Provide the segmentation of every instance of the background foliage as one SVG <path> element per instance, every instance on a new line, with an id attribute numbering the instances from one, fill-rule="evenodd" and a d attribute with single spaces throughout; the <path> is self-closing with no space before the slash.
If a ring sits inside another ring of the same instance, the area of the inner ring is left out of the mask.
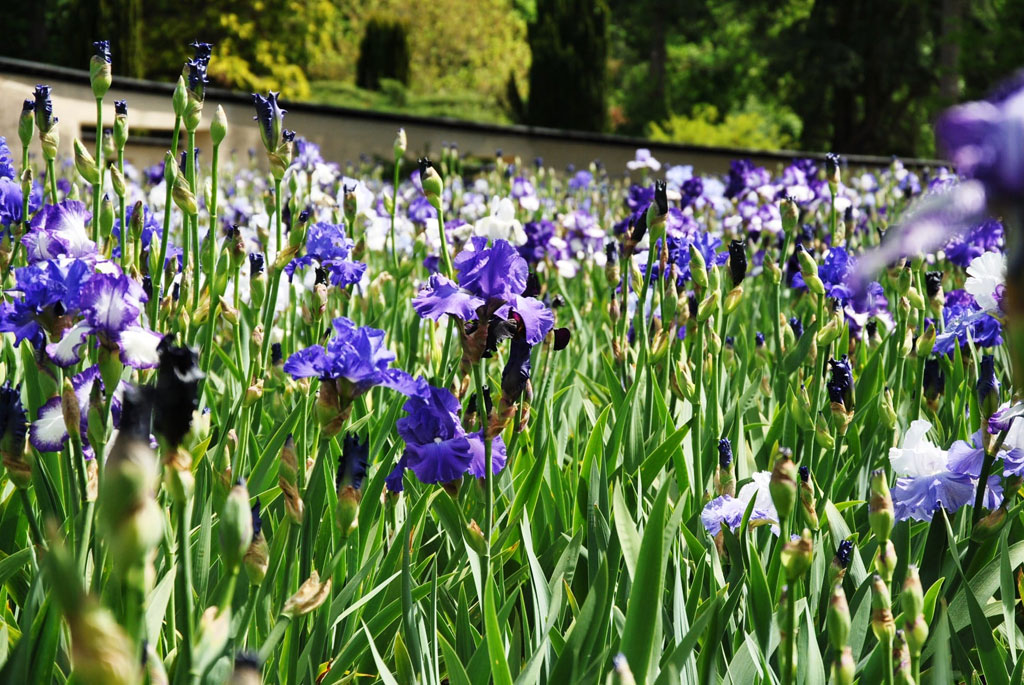
<path id="1" fill-rule="evenodd" d="M 81 67 L 89 54 L 81 34 L 114 39 L 115 72 L 159 79 L 173 77 L 180 68 L 180 44 L 198 37 L 217 44 L 210 74 L 221 85 L 243 89 L 281 89 L 287 97 L 430 114 L 440 112 L 472 119 L 582 128 L 707 144 L 909 155 L 935 154 L 930 128 L 937 111 L 962 97 L 978 97 L 1000 78 L 1024 63 L 1024 4 L 1010 0 L 866 0 L 851 4 L 815 0 L 695 2 L 691 0 L 608 0 L 607 6 L 561 0 L 438 0 L 428 3 L 405 0 L 278 0 L 202 2 L 198 0 L 41 0 L 5 17 L 9 28 L 0 54 Z M 410 59 L 408 86 L 399 93 L 382 86 L 372 93 L 354 87 L 361 42 L 373 18 L 385 18 L 406 27 Z M 558 13 L 572 11 L 578 21 L 559 22 Z M 567 87 L 589 95 L 567 98 Z M 566 103 L 579 103 L 579 112 L 569 113 Z M 545 66 L 531 71 L 533 59 Z"/>

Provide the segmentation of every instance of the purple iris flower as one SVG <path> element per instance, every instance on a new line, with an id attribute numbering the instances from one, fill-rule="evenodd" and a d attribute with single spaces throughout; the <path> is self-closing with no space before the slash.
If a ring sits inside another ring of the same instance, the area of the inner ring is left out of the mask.
<path id="1" fill-rule="evenodd" d="M 523 227 L 527 238 L 526 242 L 518 248 L 520 254 L 528 263 L 535 264 L 543 260 L 548 253 L 548 246 L 556 231 L 555 226 L 552 222 L 546 219 L 524 223 Z"/>
<path id="2" fill-rule="evenodd" d="M 713 537 L 717 536 L 724 524 L 734 531 L 740 526 L 748 504 L 742 500 L 729 495 L 722 495 L 710 501 L 701 512 L 701 521 L 708 533 Z M 767 518 L 767 512 L 757 512 L 755 507 L 755 512 L 751 516 L 751 520 L 762 518 Z"/>
<path id="3" fill-rule="evenodd" d="M 316 345 L 300 350 L 289 357 L 282 368 L 294 378 L 318 377 L 322 380 L 333 380 L 337 382 L 340 395 L 350 401 L 378 384 L 412 396 L 425 393 L 425 380 L 412 378 L 408 373 L 390 366 L 397 356 L 384 346 L 385 333 L 381 330 L 358 325 L 344 317 L 340 317 L 333 320 L 334 335 L 326 346 Z"/>
<path id="4" fill-rule="evenodd" d="M 424 195 L 419 195 L 411 201 L 408 206 L 407 211 L 408 218 L 415 224 L 425 224 L 430 219 L 436 219 L 436 212 Z"/>
<path id="5" fill-rule="evenodd" d="M 768 184 L 771 180 L 770 173 L 764 167 L 755 167 L 751 161 L 746 159 L 732 161 L 730 166 L 725 193 L 725 198 L 734 198 L 752 189 Z"/>
<path id="6" fill-rule="evenodd" d="M 594 179 L 593 175 L 587 170 L 581 170 L 576 172 L 574 176 L 570 180 L 568 185 L 570 190 L 573 191 L 584 190 L 588 188 Z"/>
<path id="7" fill-rule="evenodd" d="M 4 136 L 0 136 L 0 178 L 5 178 L 14 180 L 16 175 L 12 155 Z"/>
<path id="8" fill-rule="evenodd" d="M 40 262 L 15 270 L 15 287 L 9 292 L 21 294 L 11 301 L 0 304 L 0 332 L 10 332 L 15 334 L 15 346 L 27 339 L 37 350 L 45 344 L 45 329 L 54 323 L 59 314 L 74 314 L 78 312 L 82 285 L 92 274 L 91 269 L 85 261 L 66 258 Z"/>
<path id="9" fill-rule="evenodd" d="M 989 192 L 996 196 L 1018 196 L 1024 193 L 1024 149 L 1020 143 L 1024 138 L 1024 77 L 1018 75 L 1001 85 L 985 100 L 962 104 L 945 111 L 936 124 L 936 140 L 961 174 L 981 181 Z"/>
<path id="10" fill-rule="evenodd" d="M 987 219 L 964 233 L 953 237 L 946 245 L 944 249 L 945 256 L 953 263 L 963 268 L 967 268 L 972 260 L 988 251 L 998 252 L 1002 250 L 1004 243 L 1004 229 L 1002 223 L 996 219 Z"/>
<path id="11" fill-rule="evenodd" d="M 97 248 L 94 242 L 90 239 L 86 226 L 92 217 L 83 202 L 72 200 L 65 200 L 55 205 L 46 205 L 33 219 L 29 229 L 23 237 L 22 242 L 26 246 L 27 256 L 30 262 L 54 258 L 61 255 L 86 258 L 95 256 Z"/>
<path id="12" fill-rule="evenodd" d="M 138 369 L 155 367 L 159 361 L 157 350 L 161 335 L 140 325 L 139 316 L 148 297 L 140 283 L 122 273 L 116 265 L 106 263 L 105 271 L 92 274 L 79 290 L 79 305 L 84 318 L 64 332 L 60 340 L 45 347 L 48 355 L 58 366 L 67 367 L 76 364 L 80 359 L 82 350 L 91 335 L 107 349 L 119 351 L 122 363 Z"/>
<path id="13" fill-rule="evenodd" d="M 387 480 L 388 490 L 401 491 L 401 473 L 408 467 L 422 483 L 448 483 L 459 479 L 468 472 L 477 477 L 483 477 L 485 470 L 485 449 L 482 433 L 467 434 L 458 416 L 461 406 L 452 393 L 446 389 L 429 386 L 423 396 L 410 398 L 403 407 L 407 415 L 397 421 L 398 432 L 406 444 L 404 453 Z M 503 441 L 499 435 L 492 441 L 492 466 L 495 473 L 501 472 L 506 460 L 506 449 Z"/>
<path id="14" fill-rule="evenodd" d="M 58 452 L 69 438 L 61 406 L 61 395 L 50 398 L 39 408 L 37 416 L 29 428 L 29 442 L 41 452 Z M 80 431 L 84 438 L 87 432 L 88 410 L 93 384 L 98 383 L 102 386 L 99 367 L 94 365 L 73 376 L 71 381 L 80 410 Z M 113 403 L 119 404 L 119 399 L 115 396 Z"/>
<path id="15" fill-rule="evenodd" d="M 513 246 L 504 240 L 498 240 L 488 249 L 486 238 L 474 237 L 471 244 L 474 249 L 461 252 L 453 262 L 459 274 L 458 288 L 451 280 L 439 275 L 432 276 L 421 288 L 418 295 L 413 300 L 413 306 L 421 317 L 437 320 L 443 315 L 450 315 L 466 321 L 477 318 L 476 311 L 486 304 L 487 310 L 482 320 L 489 320 L 492 314 L 507 320 L 513 311 L 521 317 L 528 343 L 532 345 L 539 343 L 554 326 L 554 316 L 550 309 L 534 297 L 522 296 L 527 284 L 528 265 Z"/>
<path id="16" fill-rule="evenodd" d="M 952 512 L 973 502 L 976 490 L 976 480 L 969 475 L 946 470 L 930 476 L 906 477 L 898 478 L 891 492 L 895 507 L 895 516 L 897 520 L 913 519 L 923 521 L 931 521 L 938 508 L 944 508 Z M 998 477 L 991 480 L 987 495 L 988 500 L 998 497 L 1001 501 L 1001 489 L 998 485 Z M 992 506 L 998 506 L 998 500 Z M 999 488 L 998 492 L 992 488 Z"/>
<path id="17" fill-rule="evenodd" d="M 838 246 L 832 246 L 818 268 L 818 274 L 825 286 L 827 296 L 844 303 L 852 297 L 853 292 L 848 284 L 853 274 L 856 259 L 851 256 L 845 248 Z"/>
<path id="18" fill-rule="evenodd" d="M 937 336 L 934 349 L 937 354 L 944 355 L 952 353 L 955 344 L 962 346 L 967 345 L 968 337 L 979 347 L 994 347 L 1002 343 L 1000 322 L 980 309 L 972 296 L 962 290 L 954 290 L 946 295 L 946 302 L 943 308 L 944 331 Z"/>
<path id="19" fill-rule="evenodd" d="M 343 225 L 319 222 L 309 227 L 306 240 L 306 256 L 291 261 L 284 269 L 290 279 L 296 270 L 311 265 L 314 260 L 330 274 L 331 283 L 340 287 L 352 285 L 360 281 L 366 269 L 365 263 L 353 261 L 350 257 L 354 244 L 352 240 L 346 236 Z"/>

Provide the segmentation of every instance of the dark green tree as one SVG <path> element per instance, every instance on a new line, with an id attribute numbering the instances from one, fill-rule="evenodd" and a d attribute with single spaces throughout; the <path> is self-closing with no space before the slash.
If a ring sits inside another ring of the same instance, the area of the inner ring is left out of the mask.
<path id="1" fill-rule="evenodd" d="M 371 90 L 379 90 L 381 79 L 391 79 L 408 86 L 409 80 L 410 54 L 405 26 L 397 21 L 380 18 L 373 18 L 368 22 L 360 46 L 360 51 L 357 66 L 356 83 L 359 87 Z"/>
<path id="2" fill-rule="evenodd" d="M 608 10 L 604 0 L 538 0 L 536 21 L 529 26 L 528 36 L 532 57 L 529 79 L 529 97 L 526 109 L 528 123 L 541 126 L 598 131 L 605 129 L 606 115 L 606 93 Z"/>

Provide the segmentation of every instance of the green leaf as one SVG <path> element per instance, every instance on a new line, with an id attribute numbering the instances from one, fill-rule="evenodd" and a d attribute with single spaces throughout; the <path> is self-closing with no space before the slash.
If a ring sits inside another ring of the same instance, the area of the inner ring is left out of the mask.
<path id="1" fill-rule="evenodd" d="M 485 638 L 494 685 L 512 685 L 512 679 L 505 653 L 502 634 L 500 629 L 495 606 L 495 591 L 493 577 L 487 576 L 485 588 L 484 615 L 485 623 Z"/>
<path id="2" fill-rule="evenodd" d="M 668 488 L 662 488 L 649 516 L 644 532 L 634 582 L 635 591 L 630 594 L 622 637 L 620 651 L 625 655 L 637 682 L 646 682 L 648 668 L 654 646 L 655 622 L 654 618 L 660 614 L 662 604 L 661 599 L 663 583 L 663 533 L 665 526 Z"/>

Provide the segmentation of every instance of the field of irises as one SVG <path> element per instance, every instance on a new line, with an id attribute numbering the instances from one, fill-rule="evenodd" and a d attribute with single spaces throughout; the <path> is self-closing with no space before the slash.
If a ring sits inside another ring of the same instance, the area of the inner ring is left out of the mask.
<path id="1" fill-rule="evenodd" d="M 414 164 L 399 130 L 392 159 L 339 167 L 286 125 L 276 94 L 254 95 L 255 121 L 230 121 L 204 94 L 210 46 L 197 42 L 169 106 L 179 124 L 163 165 L 138 170 L 125 157 L 132 111 L 124 100 L 93 151 L 75 139 L 73 159 L 62 159 L 50 89 L 42 84 L 25 103 L 16 141 L 0 142 L 0 266 L 4 280 L 0 348 L 0 681 L 14 683 L 696 683 L 1020 683 L 1024 672 L 1022 614 L 1024 427 L 1012 377 L 1020 369 L 1018 267 L 1008 271 L 1005 244 L 1017 241 L 1024 180 L 1016 150 L 1024 130 L 1024 91 L 1011 84 L 986 100 L 952 108 L 939 119 L 936 134 L 956 169 L 851 170 L 835 155 L 770 170 L 737 160 L 724 178 L 663 165 L 644 149 L 624 170 L 591 165 L 563 171 L 499 155 L 471 168 L 454 145 Z M 267 153 L 241 160 L 220 148 L 229 126 L 257 126 Z M 92 88 L 100 105 L 111 84 L 110 49 L 101 41 L 91 62 Z M 194 135 L 206 117 L 213 149 L 198 151 Z"/>

